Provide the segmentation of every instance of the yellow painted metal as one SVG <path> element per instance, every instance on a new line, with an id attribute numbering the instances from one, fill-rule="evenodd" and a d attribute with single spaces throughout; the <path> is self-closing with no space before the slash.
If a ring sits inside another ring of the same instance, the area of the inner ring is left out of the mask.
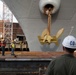
<path id="1" fill-rule="evenodd" d="M 64 28 L 62 28 L 57 32 L 55 36 L 51 36 L 50 29 L 51 25 L 50 27 L 51 21 L 51 9 L 47 9 L 49 10 L 46 10 L 46 14 L 48 15 L 48 27 L 43 31 L 41 36 L 38 36 L 39 41 L 43 46 L 43 44 L 47 44 L 56 43 L 54 44 L 58 45 L 58 38 L 60 37 L 64 30 Z"/>

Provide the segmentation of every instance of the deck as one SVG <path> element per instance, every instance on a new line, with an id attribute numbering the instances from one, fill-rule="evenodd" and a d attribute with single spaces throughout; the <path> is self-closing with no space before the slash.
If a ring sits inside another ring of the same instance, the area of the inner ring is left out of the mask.
<path id="1" fill-rule="evenodd" d="M 15 59 L 46 59 L 55 58 L 65 53 L 63 52 L 33 52 L 21 51 L 17 51 L 13 52 L 15 53 L 15 56 L 13 56 L 11 55 L 11 51 L 7 51 L 5 52 L 5 56 L 2 56 L 1 54 L 1 50 L 0 53 L 0 59 L 11 59 L 9 58 L 17 60 Z M 74 54 L 76 57 L 76 52 Z"/>
<path id="2" fill-rule="evenodd" d="M 33 52 L 19 51 L 15 51 L 15 56 L 11 56 L 11 51 L 7 51 L 5 52 L 5 56 L 2 56 L 1 51 L 0 53 L 0 75 L 44 75 L 46 70 L 49 63 L 52 59 L 57 57 L 65 53 L 63 52 Z M 76 57 L 76 52 L 75 55 Z"/>

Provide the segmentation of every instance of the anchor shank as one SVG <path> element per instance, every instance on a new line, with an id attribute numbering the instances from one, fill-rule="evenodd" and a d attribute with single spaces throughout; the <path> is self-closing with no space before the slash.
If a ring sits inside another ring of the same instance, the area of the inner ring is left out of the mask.
<path id="1" fill-rule="evenodd" d="M 50 29 L 51 27 L 51 10 L 49 8 L 48 17 L 48 26 L 47 28 L 50 36 L 51 33 Z"/>

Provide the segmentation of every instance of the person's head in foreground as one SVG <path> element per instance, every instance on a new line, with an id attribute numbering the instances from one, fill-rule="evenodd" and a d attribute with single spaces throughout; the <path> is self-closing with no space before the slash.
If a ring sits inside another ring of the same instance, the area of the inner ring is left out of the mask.
<path id="1" fill-rule="evenodd" d="M 68 37 L 65 37 L 62 43 L 63 49 L 65 52 L 66 53 L 52 60 L 51 61 L 49 64 L 47 69 L 45 75 L 76 75 L 76 59 L 73 54 L 74 54 L 74 52 L 76 48 L 76 38 L 74 36 L 70 35 L 66 36 Z"/>
<path id="2" fill-rule="evenodd" d="M 63 50 L 69 53 L 73 54 L 76 49 L 76 38 L 74 36 L 70 35 L 68 35 L 68 36 L 64 38 L 63 43 L 62 41 Z"/>

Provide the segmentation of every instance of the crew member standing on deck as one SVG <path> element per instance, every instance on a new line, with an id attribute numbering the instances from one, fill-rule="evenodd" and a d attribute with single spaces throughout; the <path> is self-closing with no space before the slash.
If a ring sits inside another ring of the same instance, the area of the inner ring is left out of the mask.
<path id="1" fill-rule="evenodd" d="M 15 45 L 14 41 L 12 39 L 11 46 L 11 55 L 14 55 Z"/>
<path id="2" fill-rule="evenodd" d="M 2 56 L 6 55 L 5 54 L 5 49 L 6 43 L 4 39 L 1 39 L 1 44 Z"/>

